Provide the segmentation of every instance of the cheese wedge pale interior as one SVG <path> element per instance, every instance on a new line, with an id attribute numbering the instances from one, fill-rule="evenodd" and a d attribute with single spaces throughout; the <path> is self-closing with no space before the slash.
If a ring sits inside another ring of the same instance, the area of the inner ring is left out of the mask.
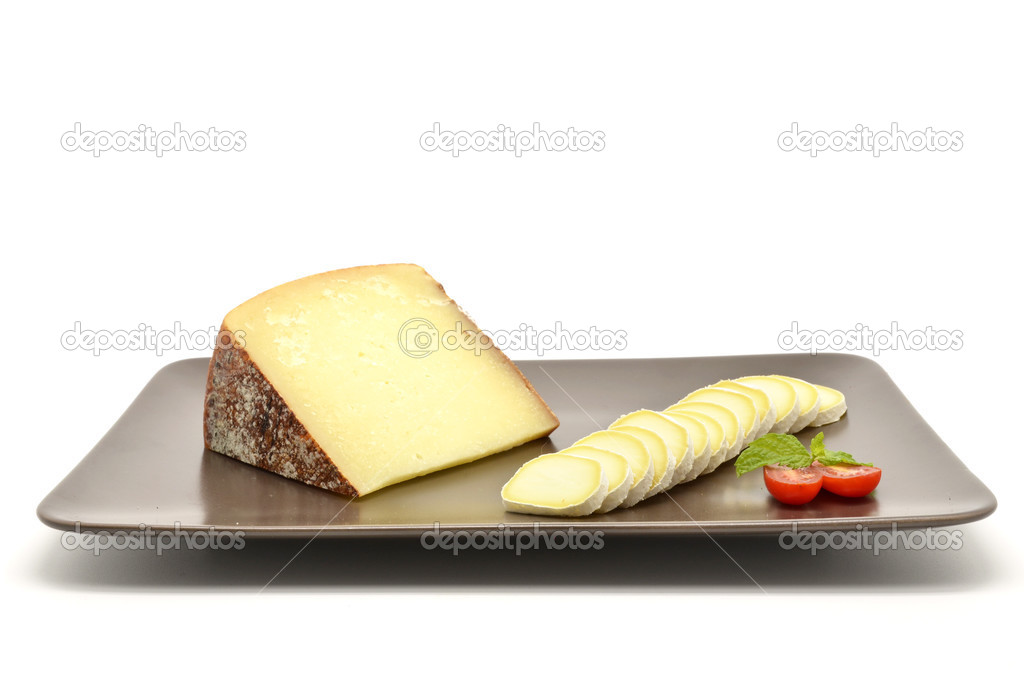
<path id="1" fill-rule="evenodd" d="M 500 452 L 550 433 L 559 422 L 514 364 L 495 345 L 483 350 L 443 342 L 442 336 L 478 336 L 479 329 L 426 271 L 408 263 L 340 269 L 289 282 L 263 292 L 227 313 L 221 327 L 237 339 L 229 346 L 218 346 L 210 363 L 204 413 L 204 441 L 209 449 L 275 473 L 342 494 L 360 497 L 383 487 Z"/>

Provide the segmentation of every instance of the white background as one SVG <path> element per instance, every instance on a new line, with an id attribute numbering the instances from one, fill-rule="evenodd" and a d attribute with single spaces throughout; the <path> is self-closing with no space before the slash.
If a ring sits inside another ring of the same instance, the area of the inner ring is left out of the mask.
<path id="1" fill-rule="evenodd" d="M 709 10 L 648 3 L 526 3 L 488 10 L 476 4 L 394 3 L 356 10 L 292 3 L 6 6 L 0 19 L 4 321 L 5 523 L 2 654 L 5 664 L 151 672 L 241 668 L 283 674 L 314 667 L 336 674 L 385 664 L 431 673 L 454 670 L 530 673 L 693 673 L 742 666 L 772 674 L 792 661 L 839 673 L 906 668 L 940 673 L 1020 664 L 1016 635 L 999 613 L 1019 610 L 1022 600 L 1018 451 L 1022 149 L 1021 12 L 1014 3 L 861 3 L 829 10 L 817 3 L 731 3 Z M 961 330 L 961 351 L 888 351 L 876 357 L 917 408 L 1001 502 L 993 517 L 964 527 L 960 552 L 792 554 L 738 540 L 724 546 L 761 587 L 709 544 L 611 544 L 598 573 L 586 560 L 423 557 L 424 578 L 382 552 L 312 547 L 263 594 L 256 593 L 296 550 L 258 546 L 226 563 L 215 555 L 95 557 L 66 551 L 34 514 L 36 505 L 94 445 L 161 365 L 204 352 L 109 352 L 98 357 L 61 349 L 59 337 L 77 321 L 93 329 L 211 327 L 234 305 L 265 288 L 303 275 L 352 265 L 401 261 L 424 265 L 483 327 L 601 327 L 628 331 L 628 349 L 615 353 L 563 351 L 558 357 L 643 357 L 778 352 L 778 333 L 790 327 L 845 330 L 858 325 Z M 806 130 L 850 130 L 856 125 L 961 131 L 965 147 L 958 153 L 784 153 L 776 138 L 795 121 Z M 447 130 L 529 129 L 604 131 L 602 152 L 468 153 L 456 158 L 420 150 L 418 137 L 437 121 Z M 243 153 L 66 153 L 59 138 L 77 122 L 91 130 L 172 129 L 245 131 Z M 364 560 L 384 561 L 378 580 Z"/>

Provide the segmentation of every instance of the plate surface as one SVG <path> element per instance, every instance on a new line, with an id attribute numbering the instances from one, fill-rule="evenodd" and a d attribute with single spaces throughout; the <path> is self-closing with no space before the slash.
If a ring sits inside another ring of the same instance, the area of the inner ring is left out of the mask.
<path id="1" fill-rule="evenodd" d="M 570 526 L 618 533 L 703 534 L 778 534 L 791 529 L 838 529 L 942 526 L 973 521 L 987 516 L 997 507 L 994 495 L 970 472 L 921 417 L 878 364 L 868 359 L 842 354 L 778 355 L 628 360 L 518 361 L 519 367 L 559 417 L 562 425 L 549 437 L 488 458 L 393 486 L 354 501 L 250 466 L 205 449 L 201 434 L 207 359 L 177 361 L 160 370 L 102 440 L 41 503 L 36 513 L 45 524 L 64 530 L 138 530 L 143 525 L 158 530 L 244 530 L 246 536 L 344 537 L 419 534 L 428 529 L 564 529 Z M 587 518 L 556 518 L 506 513 L 500 501 L 500 488 L 524 462 L 540 454 L 561 449 L 627 412 L 641 408 L 664 409 L 694 389 L 719 380 L 753 374 L 783 374 L 838 388 L 846 394 L 850 410 L 839 422 L 798 434 L 805 444 L 821 429 L 830 448 L 844 450 L 884 468 L 883 481 L 873 496 L 852 501 L 823 493 L 807 506 L 789 508 L 769 498 L 759 472 L 736 478 L 730 462 L 714 472 L 629 508 Z"/>

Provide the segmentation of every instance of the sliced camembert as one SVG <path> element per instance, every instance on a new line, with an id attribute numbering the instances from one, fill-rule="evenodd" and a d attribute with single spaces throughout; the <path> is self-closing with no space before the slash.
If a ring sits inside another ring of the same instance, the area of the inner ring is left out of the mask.
<path id="1" fill-rule="evenodd" d="M 650 410 L 639 410 L 622 416 L 609 426 L 609 430 L 614 430 L 620 426 L 637 426 L 651 430 L 661 437 L 666 443 L 676 461 L 676 465 L 670 482 L 671 486 L 677 484 L 685 477 L 692 467 L 694 462 L 694 454 L 693 445 L 685 428 L 673 421 L 662 413 Z"/>
<path id="2" fill-rule="evenodd" d="M 796 419 L 790 427 L 788 433 L 793 434 L 802 430 L 812 423 L 819 412 L 821 399 L 819 391 L 813 384 L 797 378 L 779 375 L 770 375 L 775 379 L 781 380 L 791 384 L 799 395 L 800 403 L 800 412 Z"/>
<path id="3" fill-rule="evenodd" d="M 744 439 L 745 435 L 737 416 L 732 410 L 720 404 L 700 401 L 680 402 L 668 408 L 665 412 L 677 412 L 685 414 L 699 413 L 712 418 L 719 424 L 724 434 L 725 440 L 717 455 L 713 456 L 709 464 L 712 469 L 738 455 L 743 448 Z"/>
<path id="4" fill-rule="evenodd" d="M 759 375 L 739 378 L 731 381 L 762 390 L 769 395 L 776 410 L 776 420 L 768 432 L 786 434 L 800 415 L 801 407 L 799 395 L 792 384 L 784 380 L 771 376 Z"/>
<path id="5" fill-rule="evenodd" d="M 724 380 L 712 385 L 714 387 L 737 391 L 746 395 L 752 399 L 757 409 L 757 414 L 760 422 L 753 439 L 759 438 L 769 432 L 776 422 L 777 414 L 774 402 L 770 396 L 763 390 L 737 381 Z"/>
<path id="6" fill-rule="evenodd" d="M 543 515 L 583 516 L 589 515 L 600 508 L 609 491 L 609 481 L 600 462 L 593 459 L 559 453 L 538 456 L 524 464 L 502 488 L 501 495 L 506 511 Z"/>
<path id="7" fill-rule="evenodd" d="M 694 461 L 690 470 L 684 477 L 681 482 L 687 482 L 701 474 L 707 469 L 712 457 L 707 427 L 698 419 L 689 414 L 685 414 L 680 412 L 664 411 L 663 414 L 687 430 L 694 452 Z"/>
<path id="8" fill-rule="evenodd" d="M 809 426 L 816 427 L 826 425 L 838 421 L 847 410 L 845 395 L 841 392 L 835 389 L 825 386 L 815 384 L 815 387 L 819 393 L 821 399 L 819 411 Z"/>
<path id="9" fill-rule="evenodd" d="M 741 445 L 741 449 L 745 447 L 756 438 L 760 423 L 757 408 L 752 398 L 738 391 L 714 387 L 706 387 L 695 391 L 684 397 L 678 404 L 683 404 L 689 402 L 701 402 L 714 403 L 730 409 L 737 417 L 740 427 L 743 432 L 743 441 Z"/>
<path id="10" fill-rule="evenodd" d="M 607 450 L 585 445 L 573 445 L 559 453 L 592 459 L 600 463 L 604 472 L 608 479 L 608 494 L 594 513 L 604 513 L 622 505 L 634 484 L 632 471 L 625 457 Z"/>
<path id="11" fill-rule="evenodd" d="M 626 432 L 607 430 L 602 430 L 591 434 L 577 441 L 574 446 L 584 445 L 607 450 L 621 455 L 627 462 L 631 469 L 632 485 L 627 495 L 622 502 L 623 507 L 629 507 L 642 500 L 653 485 L 655 468 L 652 455 L 640 439 Z"/>
<path id="12" fill-rule="evenodd" d="M 662 437 L 650 429 L 626 425 L 619 425 L 615 430 L 630 434 L 642 442 L 651 456 L 654 469 L 652 485 L 643 498 L 647 498 L 670 488 L 672 478 L 676 464 L 675 458 Z"/>

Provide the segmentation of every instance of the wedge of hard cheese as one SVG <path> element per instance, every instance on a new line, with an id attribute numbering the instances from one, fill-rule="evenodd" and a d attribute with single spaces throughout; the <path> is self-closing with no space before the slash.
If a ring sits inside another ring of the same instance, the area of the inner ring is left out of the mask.
<path id="1" fill-rule="evenodd" d="M 402 481 L 484 457 L 547 435 L 559 422 L 515 365 L 494 345 L 473 338 L 479 330 L 436 281 L 417 265 L 395 264 L 338 270 L 290 282 L 258 295 L 228 313 L 222 329 L 236 334 L 235 345 L 216 349 L 209 369 L 204 418 L 205 443 L 209 449 L 302 482 L 346 495 L 359 496 Z"/>

